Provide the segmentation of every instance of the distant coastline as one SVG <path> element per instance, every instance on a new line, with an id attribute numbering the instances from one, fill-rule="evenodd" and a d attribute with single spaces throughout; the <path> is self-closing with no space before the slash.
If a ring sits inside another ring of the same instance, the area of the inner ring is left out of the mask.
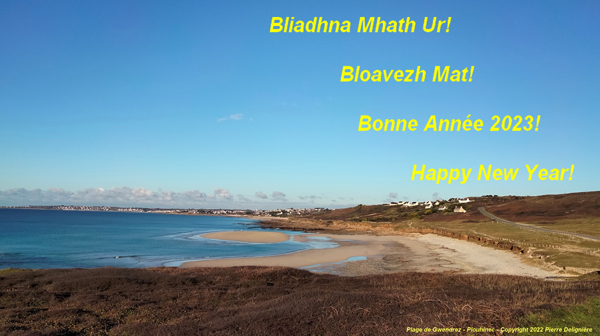
<path id="1" fill-rule="evenodd" d="M 175 208 L 160 208 L 138 207 L 93 206 L 67 205 L 31 205 L 27 206 L 0 206 L 0 209 L 26 209 L 74 211 L 121 212 L 154 213 L 185 215 L 231 216 L 240 217 L 270 217 L 311 214 L 330 210 L 326 208 L 288 208 L 272 210 L 229 209 L 197 209 L 191 208 L 187 209 Z"/>

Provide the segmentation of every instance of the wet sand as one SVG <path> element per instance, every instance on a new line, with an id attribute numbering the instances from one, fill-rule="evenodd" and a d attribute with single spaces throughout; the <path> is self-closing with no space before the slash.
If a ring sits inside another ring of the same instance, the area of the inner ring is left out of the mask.
<path id="1" fill-rule="evenodd" d="M 217 232 L 205 234 L 201 235 L 201 237 L 213 239 L 236 241 L 242 242 L 259 243 L 272 243 L 283 242 L 289 240 L 290 236 L 286 234 L 278 232 L 267 232 L 245 231 L 225 231 L 223 232 Z"/>
<path id="2" fill-rule="evenodd" d="M 481 246 L 471 242 L 433 235 L 380 236 L 366 235 L 303 234 L 293 236 L 294 240 L 301 241 L 317 237 L 325 237 L 338 244 L 340 247 L 324 249 L 312 249 L 284 255 L 265 257 L 218 259 L 186 262 L 181 267 L 272 266 L 281 266 L 307 269 L 312 271 L 330 273 L 349 276 L 401 272 L 454 272 L 471 274 L 484 273 L 521 275 L 541 278 L 555 276 L 555 274 L 523 263 L 518 257 L 510 252 Z M 353 257 L 367 257 L 365 260 L 343 262 Z M 255 232 L 262 235 L 269 232 Z"/>

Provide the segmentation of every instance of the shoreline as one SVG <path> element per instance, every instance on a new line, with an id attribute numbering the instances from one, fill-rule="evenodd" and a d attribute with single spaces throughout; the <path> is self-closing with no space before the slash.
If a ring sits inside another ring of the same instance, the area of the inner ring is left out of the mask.
<path id="1" fill-rule="evenodd" d="M 261 266 L 273 266 L 301 268 L 316 272 L 352 276 L 404 272 L 447 273 L 445 272 L 468 274 L 504 274 L 542 278 L 556 277 L 558 274 L 523 263 L 519 257 L 510 252 L 485 247 L 471 242 L 429 234 L 413 234 L 381 236 L 366 234 L 300 234 L 291 236 L 294 241 L 306 242 L 309 238 L 329 239 L 339 247 L 320 249 L 310 249 L 281 255 L 258 257 L 212 259 L 183 262 L 179 267 L 183 268 L 206 267 Z M 268 232 L 255 232 L 259 234 Z"/>

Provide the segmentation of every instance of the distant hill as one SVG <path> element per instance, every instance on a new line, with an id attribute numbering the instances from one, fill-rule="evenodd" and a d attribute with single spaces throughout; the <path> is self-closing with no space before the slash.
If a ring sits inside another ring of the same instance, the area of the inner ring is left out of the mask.
<path id="1" fill-rule="evenodd" d="M 544 218 L 553 219 L 595 217 L 600 217 L 600 191 L 586 192 L 528 197 L 514 201 L 491 205 L 485 208 L 491 212 L 500 217 L 508 219 L 527 218 L 535 217 L 536 221 Z"/>
<path id="2" fill-rule="evenodd" d="M 450 199 L 428 209 L 423 206 L 409 207 L 385 204 L 381 205 L 359 205 L 354 207 L 334 210 L 303 216 L 307 218 L 326 220 L 371 221 L 380 222 L 393 222 L 411 219 L 422 219 L 426 221 L 446 221 L 457 215 L 453 211 L 455 207 L 463 207 L 467 212 L 459 215 L 462 220 L 480 220 L 485 218 L 478 211 L 478 207 L 484 207 L 489 211 L 498 216 L 506 219 L 523 221 L 532 220 L 536 221 L 592 217 L 600 217 L 600 191 L 536 196 L 499 196 L 491 195 L 476 197 L 468 197 L 472 201 L 468 203 L 461 203 L 456 199 Z M 446 206 L 445 210 L 439 210 L 441 206 Z"/>

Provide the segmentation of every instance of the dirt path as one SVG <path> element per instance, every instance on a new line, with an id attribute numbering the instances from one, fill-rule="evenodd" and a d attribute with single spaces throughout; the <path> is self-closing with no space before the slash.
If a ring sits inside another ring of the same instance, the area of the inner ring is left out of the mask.
<path id="1" fill-rule="evenodd" d="M 563 231 L 554 230 L 541 228 L 526 224 L 512 222 L 498 217 L 486 211 L 484 207 L 479 207 L 478 209 L 480 213 L 489 218 L 498 222 L 515 226 L 528 229 L 541 231 L 565 235 L 578 237 L 591 240 L 600 241 L 600 237 L 598 237 L 587 235 Z"/>

